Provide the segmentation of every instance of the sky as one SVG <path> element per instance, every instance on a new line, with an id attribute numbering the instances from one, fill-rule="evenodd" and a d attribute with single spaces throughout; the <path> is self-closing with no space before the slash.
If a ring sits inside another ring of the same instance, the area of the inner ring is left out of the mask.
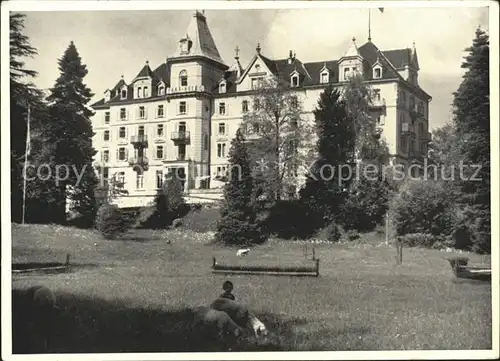
<path id="1" fill-rule="evenodd" d="M 35 82 L 42 90 L 51 87 L 59 74 L 57 62 L 72 40 L 75 44 L 89 72 L 84 80 L 95 94 L 93 101 L 101 99 L 105 90 L 115 85 L 122 75 L 128 83 L 135 77 L 147 60 L 153 69 L 175 52 L 179 40 L 188 26 L 193 10 L 147 10 L 143 11 L 61 11 L 27 12 L 24 32 L 38 51 L 38 56 L 26 60 L 27 67 L 40 72 Z M 290 49 L 295 51 L 297 58 L 304 62 L 337 59 L 345 53 L 353 36 L 359 47 L 366 42 L 368 35 L 368 8 L 336 8 L 314 9 L 300 9 L 228 10 L 205 10 L 208 25 L 223 60 L 229 65 L 233 64 L 236 45 L 240 50 L 240 60 L 244 68 L 255 53 L 256 44 L 260 43 L 263 55 L 273 58 L 287 58 Z M 429 120 L 431 129 L 441 126 L 451 119 L 452 94 L 460 84 L 463 71 L 460 66 L 467 47 L 471 45 L 475 30 L 479 26 L 488 32 L 488 9 L 475 7 L 445 8 L 429 8 L 385 7 L 383 14 L 375 8 L 371 10 L 371 30 L 372 42 L 383 50 L 416 46 L 420 66 L 419 79 L 421 87 L 432 96 Z"/>

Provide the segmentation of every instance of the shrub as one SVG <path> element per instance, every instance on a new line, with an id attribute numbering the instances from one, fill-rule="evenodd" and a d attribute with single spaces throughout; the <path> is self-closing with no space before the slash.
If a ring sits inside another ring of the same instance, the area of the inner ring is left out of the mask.
<path id="1" fill-rule="evenodd" d="M 329 242 L 333 242 L 335 243 L 340 241 L 342 237 L 342 231 L 340 227 L 334 223 L 330 223 L 325 227 L 321 229 L 317 232 L 316 237 L 322 240 Z"/>
<path id="2" fill-rule="evenodd" d="M 219 221 L 217 227 L 217 231 L 215 235 L 215 240 L 225 244 L 246 245 L 264 242 L 266 239 L 260 227 L 256 223 L 252 223 L 232 217 L 222 217 Z"/>
<path id="3" fill-rule="evenodd" d="M 114 239 L 121 235 L 127 231 L 132 227 L 131 217 L 123 212 L 115 205 L 108 204 L 104 204 L 99 208 L 97 212 L 95 225 L 97 230 L 107 239 Z"/>
<path id="4" fill-rule="evenodd" d="M 269 213 L 264 223 L 265 230 L 267 234 L 273 234 L 278 237 L 286 239 L 297 238 L 306 238 L 313 235 L 315 230 L 321 227 L 314 223 L 318 223 L 318 217 L 308 216 L 307 207 L 301 200 L 282 200 L 277 202 L 269 209 L 268 213 Z"/>
<path id="5" fill-rule="evenodd" d="M 410 233 L 423 233 L 435 235 L 448 235 L 453 232 L 455 212 L 456 212 L 453 200 L 454 195 L 444 182 L 440 182 L 431 180 L 411 180 L 402 184 L 398 194 L 391 200 L 390 207 L 390 213 L 398 235 L 402 235 Z"/>

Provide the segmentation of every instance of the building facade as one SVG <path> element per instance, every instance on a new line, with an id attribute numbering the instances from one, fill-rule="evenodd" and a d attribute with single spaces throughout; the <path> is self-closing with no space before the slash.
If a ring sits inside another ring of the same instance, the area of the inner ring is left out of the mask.
<path id="1" fill-rule="evenodd" d="M 93 146 L 97 150 L 94 166 L 102 179 L 113 177 L 123 186 L 125 194 L 114 201 L 121 207 L 135 207 L 150 204 L 167 175 L 174 173 L 182 178 L 187 202 L 212 202 L 221 198 L 223 183 L 219 177 L 227 171 L 230 143 L 251 103 L 252 90 L 263 77 L 276 76 L 289 81 L 290 88 L 301 101 L 305 119 L 311 121 L 320 94 L 329 84 L 341 88 L 353 72 L 361 73 L 374 92 L 371 115 L 381 128 L 394 162 L 406 165 L 416 162 L 423 162 L 430 137 L 428 120 L 430 96 L 418 84 L 419 65 L 415 47 L 385 51 L 379 50 L 370 40 L 358 48 L 353 38 L 348 50 L 338 59 L 302 63 L 291 50 L 286 58 L 273 60 L 264 55 L 259 45 L 246 69 L 240 65 L 237 48 L 234 62 L 229 66 L 221 59 L 204 14 L 196 11 L 192 17 L 185 36 L 180 40 L 175 54 L 153 70 L 147 62 L 132 81 L 127 83 L 122 77 L 115 86 L 105 92 L 104 97 L 92 106 L 95 111 L 92 121 L 94 131 Z"/>

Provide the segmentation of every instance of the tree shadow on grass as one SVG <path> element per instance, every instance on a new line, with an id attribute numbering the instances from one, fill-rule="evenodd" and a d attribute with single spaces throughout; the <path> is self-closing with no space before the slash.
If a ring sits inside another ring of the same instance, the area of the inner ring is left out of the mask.
<path id="1" fill-rule="evenodd" d="M 292 350 L 294 345 L 288 341 L 293 338 L 294 327 L 308 323 L 303 319 L 283 319 L 279 316 L 268 314 L 258 316 L 267 326 L 272 336 L 265 342 L 259 342 L 249 334 L 239 340 L 222 342 L 208 337 L 192 326 L 193 315 L 191 309 L 170 310 L 139 308 L 130 308 L 120 301 L 111 302 L 101 299 L 84 297 L 70 294 L 57 294 L 57 304 L 59 308 L 55 312 L 50 324 L 45 327 L 41 333 L 34 333 L 30 326 L 30 304 L 24 290 L 12 290 L 13 312 L 13 353 L 18 354 L 43 353 L 106 353 L 129 352 L 199 352 L 248 351 L 273 351 Z M 47 335 L 48 341 L 46 349 L 39 345 L 40 335 Z"/>

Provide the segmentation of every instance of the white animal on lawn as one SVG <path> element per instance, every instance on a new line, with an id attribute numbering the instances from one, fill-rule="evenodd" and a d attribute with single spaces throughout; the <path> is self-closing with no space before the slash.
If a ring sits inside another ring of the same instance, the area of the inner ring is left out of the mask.
<path id="1" fill-rule="evenodd" d="M 194 309 L 194 326 L 197 327 L 203 326 L 209 334 L 216 335 L 221 339 L 227 336 L 231 336 L 238 337 L 242 334 L 243 330 L 240 326 L 233 321 L 229 315 L 225 312 L 208 307 L 201 306 Z"/>
<path id="2" fill-rule="evenodd" d="M 236 255 L 238 256 L 236 257 L 241 257 L 245 256 L 249 253 L 250 249 L 248 248 L 244 248 L 246 249 L 240 249 L 238 250 Z"/>
<path id="3" fill-rule="evenodd" d="M 253 330 L 255 335 L 258 339 L 260 337 L 264 337 L 268 336 L 268 332 L 265 326 L 254 314 L 250 313 L 249 314 L 249 322 Z"/>

